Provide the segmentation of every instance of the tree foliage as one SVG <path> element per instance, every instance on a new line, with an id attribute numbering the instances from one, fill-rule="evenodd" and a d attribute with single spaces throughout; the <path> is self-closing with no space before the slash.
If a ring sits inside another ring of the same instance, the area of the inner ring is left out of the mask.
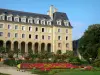
<path id="1" fill-rule="evenodd" d="M 84 58 L 89 62 L 91 63 L 92 62 L 95 60 L 98 54 L 98 50 L 100 47 L 100 24 L 96 24 L 89 26 L 87 30 L 85 31 L 83 36 L 81 37 L 79 41 L 79 45 L 78 49 L 80 53 L 83 57 Z"/>

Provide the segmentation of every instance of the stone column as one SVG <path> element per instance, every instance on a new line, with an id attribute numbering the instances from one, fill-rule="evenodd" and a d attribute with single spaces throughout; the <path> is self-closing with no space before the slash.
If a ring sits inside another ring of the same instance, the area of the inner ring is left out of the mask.
<path id="1" fill-rule="evenodd" d="M 47 51 L 47 44 L 45 44 L 45 51 Z"/>
<path id="2" fill-rule="evenodd" d="M 41 44 L 38 44 L 38 52 L 41 52 Z"/>
<path id="3" fill-rule="evenodd" d="M 34 44 L 32 44 L 32 49 L 34 54 Z"/>
<path id="4" fill-rule="evenodd" d="M 4 41 L 3 46 L 5 49 L 6 52 L 6 41 L 5 43 Z"/>
<path id="5" fill-rule="evenodd" d="M 14 43 L 11 43 L 11 51 L 14 51 Z"/>
<path id="6" fill-rule="evenodd" d="M 25 53 L 28 53 L 28 44 L 25 44 Z"/>
<path id="7" fill-rule="evenodd" d="M 22 50 L 21 49 L 21 43 L 18 43 L 18 49 Z"/>

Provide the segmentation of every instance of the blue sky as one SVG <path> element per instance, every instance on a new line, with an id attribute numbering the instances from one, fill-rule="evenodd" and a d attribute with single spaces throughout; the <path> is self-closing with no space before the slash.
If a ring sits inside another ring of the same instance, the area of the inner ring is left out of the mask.
<path id="1" fill-rule="evenodd" d="M 100 25 L 100 0 L 0 0 L 0 8 L 4 8 L 9 9 L 18 10 L 30 12 L 45 14 L 47 13 L 47 9 L 48 10 L 50 5 L 54 5 L 58 10 L 59 12 L 63 12 L 67 13 L 68 16 L 71 23 L 74 28 L 73 29 L 73 40 L 75 40 L 81 37 L 86 29 L 87 29 L 89 25 L 94 24 L 95 24 L 99 23 Z"/>

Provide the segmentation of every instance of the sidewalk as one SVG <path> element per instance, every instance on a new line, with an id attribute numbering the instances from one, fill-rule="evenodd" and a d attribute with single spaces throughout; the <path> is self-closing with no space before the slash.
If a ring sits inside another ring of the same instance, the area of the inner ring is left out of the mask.
<path id="1" fill-rule="evenodd" d="M 1 67 L 0 65 L 0 71 L 1 73 L 5 73 L 13 75 L 38 75 L 36 74 L 31 74 L 31 72 L 25 71 L 26 72 L 19 71 L 18 72 L 16 67 L 10 67 L 2 65 L 2 63 L 0 63 Z"/>

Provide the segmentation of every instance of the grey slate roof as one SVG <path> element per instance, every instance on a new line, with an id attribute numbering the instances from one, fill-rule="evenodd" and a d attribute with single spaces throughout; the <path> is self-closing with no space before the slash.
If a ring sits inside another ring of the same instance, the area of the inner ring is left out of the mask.
<path id="1" fill-rule="evenodd" d="M 15 17 L 17 15 L 22 16 L 31 17 L 38 18 L 43 19 L 41 18 L 50 19 L 50 16 L 48 15 L 40 14 L 27 12 L 19 11 L 14 10 L 2 9 L 0 7 L 0 13 L 11 14 L 13 14 Z"/>
<path id="2" fill-rule="evenodd" d="M 64 24 L 64 20 L 69 20 L 67 15 L 65 14 L 67 13 L 60 12 L 56 12 L 54 13 L 53 14 L 53 21 L 54 25 L 58 26 L 56 22 L 58 20 L 62 20 L 62 21 L 61 25 L 64 26 L 66 26 Z M 69 21 L 69 26 L 72 27 L 70 23 Z"/>
<path id="3" fill-rule="evenodd" d="M 11 14 L 15 16 L 17 15 L 22 16 L 30 17 L 43 19 L 47 19 L 48 20 L 52 18 L 48 15 L 35 13 L 28 12 L 18 11 L 14 10 L 4 9 L 0 8 L 0 14 L 5 13 L 6 15 Z M 66 27 L 64 24 L 64 20 L 69 20 L 66 14 L 67 13 L 60 12 L 57 12 L 53 13 L 53 20 L 52 24 L 56 26 L 60 26 L 58 25 L 57 25 L 56 21 L 58 20 L 62 20 L 62 21 L 61 25 Z M 72 27 L 70 23 L 69 21 L 69 27 Z"/>

